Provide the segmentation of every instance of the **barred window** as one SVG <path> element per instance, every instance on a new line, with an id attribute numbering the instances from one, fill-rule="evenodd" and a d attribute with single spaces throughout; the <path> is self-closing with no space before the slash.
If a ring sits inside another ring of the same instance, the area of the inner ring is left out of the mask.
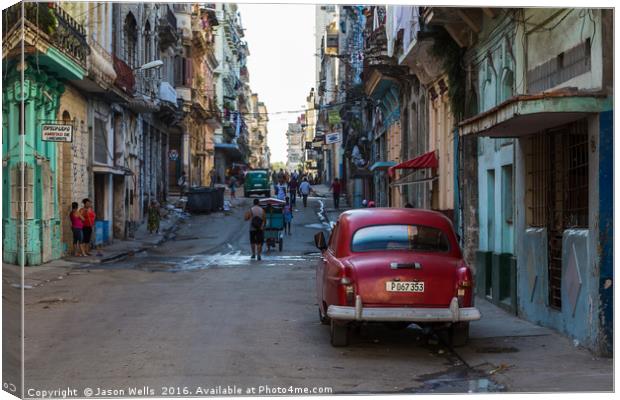
<path id="1" fill-rule="evenodd" d="M 562 238 L 565 229 L 574 228 L 588 228 L 589 198 L 588 136 L 587 119 L 582 120 L 534 135 L 525 140 L 527 190 L 526 195 L 527 213 L 526 218 L 528 226 L 546 228 L 548 237 L 548 251 L 549 305 L 554 308 L 561 309 Z"/>

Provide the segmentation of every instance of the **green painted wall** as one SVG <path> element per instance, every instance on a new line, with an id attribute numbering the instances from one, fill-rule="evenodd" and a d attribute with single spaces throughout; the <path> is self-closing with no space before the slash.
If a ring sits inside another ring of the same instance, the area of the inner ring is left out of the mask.
<path id="1" fill-rule="evenodd" d="M 21 81 L 20 69 L 17 64 L 7 65 L 10 72 L 4 81 L 3 104 L 3 116 L 5 123 L 3 127 L 3 227 L 4 231 L 3 244 L 3 261 L 14 264 L 37 265 L 60 257 L 60 222 L 56 174 L 57 170 L 57 160 L 56 143 L 41 141 L 41 124 L 47 121 L 54 121 L 57 115 L 60 97 L 64 90 L 62 82 L 46 71 L 26 63 L 24 82 Z M 20 142 L 20 109 L 22 99 L 25 104 L 24 113 L 25 121 L 24 134 L 23 164 Z M 20 222 L 23 215 L 26 219 L 23 228 L 25 241 L 21 242 L 21 229 Z M 23 170 L 25 174 L 24 198 L 22 199 L 21 174 Z"/>

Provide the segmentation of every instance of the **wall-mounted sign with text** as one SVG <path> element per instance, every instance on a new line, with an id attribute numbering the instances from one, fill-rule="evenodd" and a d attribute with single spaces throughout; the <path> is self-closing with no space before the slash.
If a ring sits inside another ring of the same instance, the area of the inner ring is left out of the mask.
<path id="1" fill-rule="evenodd" d="M 342 142 L 342 133 L 340 132 L 330 132 L 332 133 L 327 133 L 325 136 L 325 143 L 329 145 L 330 144 L 338 143 Z"/>
<path id="2" fill-rule="evenodd" d="M 73 125 L 69 124 L 42 124 L 42 141 L 61 142 L 72 142 L 73 130 Z"/>

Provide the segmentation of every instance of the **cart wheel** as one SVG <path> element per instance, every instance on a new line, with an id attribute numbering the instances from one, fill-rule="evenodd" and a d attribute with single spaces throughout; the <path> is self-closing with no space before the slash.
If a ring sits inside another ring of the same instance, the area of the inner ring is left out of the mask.
<path id="1" fill-rule="evenodd" d="M 281 238 L 280 237 L 278 245 L 280 253 L 282 251 L 283 245 L 283 239 Z"/>

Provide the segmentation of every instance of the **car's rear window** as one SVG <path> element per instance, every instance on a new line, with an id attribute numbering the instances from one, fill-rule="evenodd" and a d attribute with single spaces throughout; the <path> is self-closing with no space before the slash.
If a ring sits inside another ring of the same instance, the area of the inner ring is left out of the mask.
<path id="1" fill-rule="evenodd" d="M 262 179 L 266 178 L 266 174 L 263 172 L 251 172 L 250 175 L 254 178 Z"/>
<path id="2" fill-rule="evenodd" d="M 391 250 L 408 250 L 424 252 L 448 252 L 450 247 L 447 235 L 440 229 L 432 227 L 420 225 L 378 225 L 361 228 L 354 233 L 350 250 L 357 252 Z"/>

